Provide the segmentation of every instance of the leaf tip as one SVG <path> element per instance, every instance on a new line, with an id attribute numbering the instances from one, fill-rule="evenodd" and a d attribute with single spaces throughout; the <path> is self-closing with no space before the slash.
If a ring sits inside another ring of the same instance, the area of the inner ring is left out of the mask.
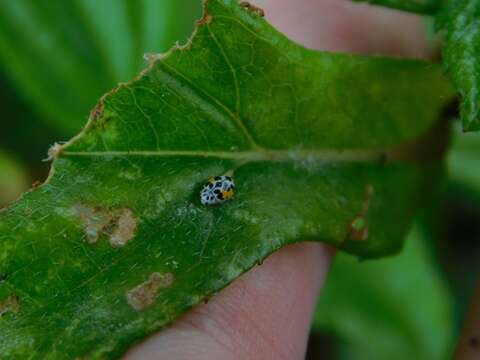
<path id="1" fill-rule="evenodd" d="M 64 149 L 64 145 L 61 144 L 57 142 L 52 146 L 50 147 L 47 153 L 48 157 L 45 160 L 43 160 L 48 162 L 54 160 L 60 156 Z"/>

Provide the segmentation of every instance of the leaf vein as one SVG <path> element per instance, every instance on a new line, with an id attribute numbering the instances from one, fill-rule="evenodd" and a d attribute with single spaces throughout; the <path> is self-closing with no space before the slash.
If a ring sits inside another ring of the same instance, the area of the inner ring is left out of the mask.
<path id="1" fill-rule="evenodd" d="M 175 68 L 163 61 L 159 63 L 180 77 L 188 85 L 189 89 L 199 93 L 204 100 L 208 100 L 210 104 L 227 115 L 230 120 L 235 126 L 241 130 L 246 140 L 252 148 L 261 149 L 261 147 L 257 144 L 239 116 L 239 115 L 234 113 L 229 107 L 224 104 L 219 100 L 207 92 L 194 86 L 189 78 Z M 166 71 L 157 66 L 157 69 L 162 70 L 164 74 L 173 78 L 172 74 L 170 74 Z M 181 92 L 179 88 L 176 92 Z"/>

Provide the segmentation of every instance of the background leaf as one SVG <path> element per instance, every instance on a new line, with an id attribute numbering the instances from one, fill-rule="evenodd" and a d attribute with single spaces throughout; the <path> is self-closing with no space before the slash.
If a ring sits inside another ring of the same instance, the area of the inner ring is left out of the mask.
<path id="1" fill-rule="evenodd" d="M 28 188 L 28 184 L 26 172 L 18 162 L 10 155 L 0 150 L 0 207 L 1 207 L 13 201 L 20 196 L 20 194 Z"/>
<path id="2" fill-rule="evenodd" d="M 437 18 L 438 27 L 445 30 L 445 39 L 443 49 L 444 64 L 462 98 L 461 109 L 461 115 L 464 131 L 473 131 L 480 130 L 480 123 L 479 90 L 478 86 L 480 79 L 480 66 L 479 61 L 480 47 L 480 1 L 476 0 L 452 0 L 447 3 L 444 9 Z"/>
<path id="3" fill-rule="evenodd" d="M 314 330 L 326 331 L 334 335 L 339 341 L 340 358 L 351 359 L 399 359 L 426 359 L 437 360 L 450 358 L 455 340 L 453 334 L 454 324 L 452 300 L 434 261 L 427 248 L 423 233 L 417 225 L 407 239 L 405 248 L 400 255 L 393 258 L 360 262 L 354 256 L 338 253 L 321 294 L 314 321 Z"/>
<path id="4" fill-rule="evenodd" d="M 56 145 L 50 153 L 56 160 L 49 180 L 2 213 L 0 220 L 0 295 L 3 316 L 0 325 L 1 357 L 31 356 L 57 358 L 68 352 L 72 357 L 113 358 L 123 353 L 133 343 L 170 323 L 181 314 L 210 296 L 278 248 L 301 239 L 321 240 L 367 258 L 397 251 L 423 195 L 433 188 L 431 177 L 441 176 L 441 166 L 433 159 L 416 160 L 410 153 L 417 148 L 410 142 L 429 132 L 452 91 L 437 66 L 424 62 L 314 52 L 295 45 L 233 0 L 211 0 L 193 42 L 164 56 L 152 56 L 149 68 L 133 81 L 115 88 L 96 105 L 86 130 L 65 146 Z M 233 171 L 237 186 L 237 197 L 220 207 L 210 208 L 200 205 L 198 194 L 207 177 Z"/>
<path id="5" fill-rule="evenodd" d="M 37 113 L 21 100 L 11 85 L 5 78 L 0 75 L 0 107 L 2 110 L 2 118 L 6 120 L 1 123 L 0 140 L 0 146 L 4 151 L 15 155 L 16 161 L 20 163 L 28 178 L 33 180 L 45 179 L 51 164 L 44 161 L 47 157 L 48 148 L 56 141 L 62 138 L 61 131 L 56 131 L 39 117 Z"/>
<path id="6" fill-rule="evenodd" d="M 359 2 L 367 2 L 369 3 L 383 6 L 421 14 L 434 14 L 438 11 L 442 4 L 442 0 L 352 0 Z"/>
<path id="7" fill-rule="evenodd" d="M 476 133 L 461 133 L 460 127 L 456 125 L 453 137 L 452 146 L 447 157 L 450 176 L 450 178 L 454 185 L 463 187 L 478 194 L 480 193 L 480 170 L 477 165 L 478 157 L 478 150 L 480 147 L 480 134 Z"/>
<path id="8" fill-rule="evenodd" d="M 176 41 L 184 41 L 191 30 L 194 18 L 199 14 L 200 5 L 198 0 L 101 0 L 75 0 L 71 1 L 53 0 L 49 1 L 23 0 L 14 1 L 0 0 L 0 60 L 11 80 L 29 103 L 37 109 L 45 120 L 69 136 L 78 132 L 86 122 L 88 113 L 100 96 L 119 82 L 129 80 L 143 67 L 143 53 L 164 51 Z"/>

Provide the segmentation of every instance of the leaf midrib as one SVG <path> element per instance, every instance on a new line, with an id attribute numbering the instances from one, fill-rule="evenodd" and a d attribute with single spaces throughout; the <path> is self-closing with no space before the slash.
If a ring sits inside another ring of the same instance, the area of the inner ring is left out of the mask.
<path id="1" fill-rule="evenodd" d="M 180 150 L 130 150 L 108 151 L 61 151 L 61 156 L 72 157 L 124 157 L 128 156 L 141 157 L 193 157 L 216 158 L 247 161 L 250 162 L 318 162 L 322 161 L 335 162 L 372 162 L 381 160 L 387 156 L 388 151 L 382 149 L 378 150 L 364 149 L 332 150 L 325 149 L 319 150 L 293 150 L 272 150 L 238 151 L 234 152 L 224 151 L 202 151 Z"/>

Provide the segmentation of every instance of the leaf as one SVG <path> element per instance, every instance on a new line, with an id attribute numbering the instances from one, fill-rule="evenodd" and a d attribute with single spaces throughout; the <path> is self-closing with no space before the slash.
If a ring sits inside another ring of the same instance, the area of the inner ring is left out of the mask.
<path id="1" fill-rule="evenodd" d="M 2 118 L 9 119 L 13 121 L 4 121 L 1 126 L 0 137 L 0 143 L 4 151 L 15 155 L 15 162 L 21 163 L 22 172 L 28 172 L 28 178 L 46 179 L 51 164 L 43 161 L 46 157 L 47 148 L 62 136 L 41 120 L 35 112 L 21 100 L 12 87 L 0 74 L 0 107 L 2 110 Z M 25 191 L 28 188 L 22 188 L 21 192 Z"/>
<path id="2" fill-rule="evenodd" d="M 428 15 L 434 14 L 438 11 L 442 4 L 442 0 L 352 0 L 358 2 L 367 2 L 373 4 L 411 12 Z"/>
<path id="3" fill-rule="evenodd" d="M 0 273 L 5 274 L 0 293 L 7 310 L 0 321 L 0 357 L 34 357 L 55 359 L 68 354 L 73 358 L 117 358 L 135 342 L 164 327 L 193 306 L 210 297 L 278 248 L 302 240 L 319 240 L 367 258 L 397 252 L 414 213 L 433 186 L 431 179 L 442 175 L 436 155 L 428 160 L 428 153 L 438 151 L 439 142 L 421 147 L 414 141 L 430 131 L 451 91 L 438 66 L 426 62 L 314 52 L 296 45 L 270 27 L 257 13 L 238 5 L 237 0 L 209 0 L 192 42 L 165 55 L 151 56 L 149 67 L 131 83 L 123 84 L 104 96 L 92 112 L 90 120 L 84 131 L 67 144 L 52 148 L 53 166 L 49 180 L 0 215 Z M 199 192 L 208 177 L 230 173 L 236 181 L 235 197 L 220 207 L 201 206 Z"/>
<path id="4" fill-rule="evenodd" d="M 314 329 L 331 333 L 342 341 L 342 351 L 348 359 L 389 359 L 393 360 L 416 359 L 426 359 L 437 360 L 450 358 L 455 339 L 453 333 L 454 325 L 452 300 L 427 249 L 422 232 L 417 225 L 410 234 L 402 254 L 393 258 L 364 262 L 360 262 L 351 255 L 339 254 L 336 258 L 320 298 L 314 320 Z"/>
<path id="5" fill-rule="evenodd" d="M 191 30 L 191 24 L 198 8 L 196 0 L 101 0 L 74 0 L 66 2 L 62 0 L 39 1 L 33 0 L 20 0 L 16 1 L 0 0 L 0 61 L 7 67 L 7 73 L 20 91 L 45 119 L 68 135 L 74 135 L 84 125 L 88 112 L 103 93 L 120 82 L 132 78 L 143 66 L 143 53 L 165 51 L 176 40 L 185 38 Z"/>
<path id="6" fill-rule="evenodd" d="M 480 170 L 477 165 L 478 157 L 478 150 L 480 146 L 480 133 L 461 133 L 460 127 L 455 127 L 455 131 L 453 133 L 453 138 L 452 145 L 448 154 L 447 159 L 451 183 L 467 188 L 472 191 L 480 195 Z"/>
<path id="7" fill-rule="evenodd" d="M 439 28 L 445 29 L 445 39 L 443 49 L 444 64 L 462 98 L 461 109 L 461 115 L 464 131 L 475 131 L 480 130 L 480 109 L 479 90 L 478 86 L 480 79 L 480 66 L 479 62 L 480 54 L 480 1 L 476 0 L 451 0 L 437 18 Z"/>
<path id="8" fill-rule="evenodd" d="M 0 150 L 0 207 L 1 207 L 13 201 L 24 191 L 28 188 L 27 177 L 23 168 L 8 154 Z"/>

